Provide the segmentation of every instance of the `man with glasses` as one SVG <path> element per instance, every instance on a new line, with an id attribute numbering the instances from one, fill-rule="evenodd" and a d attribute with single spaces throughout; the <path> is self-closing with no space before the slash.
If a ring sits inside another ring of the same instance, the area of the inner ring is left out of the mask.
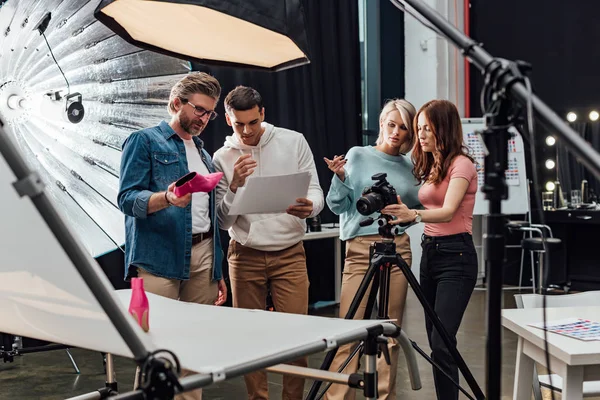
<path id="1" fill-rule="evenodd" d="M 225 303 L 227 296 L 227 289 L 222 274 L 222 254 L 215 204 L 215 191 L 208 193 L 195 193 L 177 197 L 174 192 L 175 181 L 192 170 L 202 175 L 215 172 L 210 156 L 203 148 L 203 143 L 198 137 L 210 121 L 217 117 L 215 110 L 221 91 L 220 84 L 215 78 L 205 73 L 190 73 L 175 84 L 171 90 L 168 105 L 171 120 L 133 133 L 124 142 L 121 162 L 118 201 L 119 207 L 125 215 L 126 240 L 125 247 L 125 280 L 135 276 L 143 278 L 145 291 L 182 301 L 218 305 Z M 176 399 L 201 399 L 201 390 L 178 395 Z M 190 373 L 183 371 L 182 377 Z"/>

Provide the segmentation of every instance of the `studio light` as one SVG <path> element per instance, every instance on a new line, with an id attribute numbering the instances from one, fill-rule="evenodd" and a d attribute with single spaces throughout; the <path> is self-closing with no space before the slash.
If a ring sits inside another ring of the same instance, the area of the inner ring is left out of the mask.
<path id="1" fill-rule="evenodd" d="M 118 35 L 133 45 L 156 52 L 204 64 L 277 71 L 308 63 L 308 45 L 304 25 L 304 15 L 301 0 L 256 1 L 172 0 L 102 0 L 94 12 L 95 17 Z"/>
<path id="2" fill-rule="evenodd" d="M 14 124 L 18 124 L 27 120 L 32 108 L 32 98 L 24 86 L 18 82 L 14 81 L 8 81 L 0 84 L 0 112 L 7 123 Z"/>
<path id="3" fill-rule="evenodd" d="M 555 145 L 556 141 L 556 139 L 552 136 L 547 136 L 545 140 L 545 141 L 548 146 L 552 146 Z"/>
<path id="4" fill-rule="evenodd" d="M 44 107 L 43 114 L 51 118 L 53 117 L 52 113 L 60 115 L 63 120 L 74 124 L 81 122 L 85 115 L 85 111 L 82 102 L 82 95 L 79 93 L 73 93 L 62 97 L 59 90 L 54 92 L 50 92 L 46 94 L 47 100 L 42 103 L 42 107 Z"/>
<path id="5" fill-rule="evenodd" d="M 85 113 L 82 101 L 82 95 L 79 93 L 70 93 L 70 85 L 63 71 L 55 57 L 52 49 L 46 37 L 45 32 L 48 27 L 52 17 L 50 12 L 47 12 L 35 26 L 34 31 L 38 31 L 43 38 L 56 65 L 63 77 L 67 86 L 68 93 L 64 97 L 60 95 L 60 91 L 53 91 L 46 94 L 49 99 L 54 102 L 60 102 L 61 106 L 60 108 L 52 104 L 49 108 L 60 114 L 62 118 L 71 123 L 76 124 L 82 121 Z M 60 109 L 64 103 L 64 111 Z"/>
<path id="6" fill-rule="evenodd" d="M 11 109 L 13 110 L 26 109 L 28 108 L 28 100 L 24 97 L 14 94 L 7 98 L 7 106 Z"/>
<path id="7" fill-rule="evenodd" d="M 554 191 L 555 187 L 555 183 L 551 181 L 547 181 L 549 182 L 546 182 L 545 187 L 547 191 Z"/>
<path id="8" fill-rule="evenodd" d="M 555 161 L 550 159 L 549 159 L 545 161 L 545 165 L 547 169 L 553 169 L 555 166 Z"/>
<path id="9" fill-rule="evenodd" d="M 600 115 L 597 111 L 594 110 L 589 113 L 589 119 L 592 121 L 597 121 L 599 119 Z"/>
<path id="10" fill-rule="evenodd" d="M 574 112 L 569 112 L 567 115 L 567 120 L 570 122 L 575 122 L 577 119 L 577 114 Z"/>

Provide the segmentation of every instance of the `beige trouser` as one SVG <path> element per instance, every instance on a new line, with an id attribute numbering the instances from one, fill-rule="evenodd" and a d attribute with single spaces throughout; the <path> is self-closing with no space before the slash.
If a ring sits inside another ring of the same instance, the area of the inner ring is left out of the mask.
<path id="1" fill-rule="evenodd" d="M 306 260 L 304 248 L 302 242 L 280 251 L 260 251 L 242 245 L 232 239 L 229 246 L 228 255 L 229 270 L 234 307 L 240 308 L 265 310 L 266 306 L 267 291 L 269 282 L 273 303 L 276 311 L 297 314 L 308 314 L 308 294 L 309 282 L 306 267 Z M 248 400 L 268 400 L 268 388 L 267 375 L 264 370 L 244 375 L 248 394 Z M 282 400 L 299 400 L 303 399 L 304 383 L 304 378 L 293 377 L 284 375 Z M 308 363 L 307 357 L 288 363 L 306 368 Z"/>
<path id="2" fill-rule="evenodd" d="M 371 243 L 382 239 L 379 235 L 370 235 L 351 239 L 346 242 L 346 256 L 342 283 L 339 316 L 344 318 L 369 266 L 369 248 Z M 377 359 L 378 382 L 378 399 L 393 400 L 396 396 L 396 381 L 397 365 L 400 345 L 396 339 L 389 338 L 388 343 L 391 365 L 388 366 L 383 355 Z M 388 312 L 389 317 L 401 326 L 408 285 L 406 278 L 398 267 L 391 269 Z M 356 391 L 346 385 L 334 384 L 327 391 L 324 398 L 328 400 L 354 400 Z M 412 260 L 409 237 L 406 233 L 395 238 L 397 252 L 410 266 Z M 330 367 L 330 371 L 338 371 L 341 366 L 351 353 L 356 344 L 349 344 L 340 347 Z M 363 319 L 367 301 L 370 290 L 369 286 L 353 319 Z M 348 374 L 355 373 L 358 368 L 358 359 L 356 355 L 342 372 Z"/>
<path id="3" fill-rule="evenodd" d="M 165 278 L 151 274 L 138 267 L 138 277 L 144 278 L 144 288 L 147 292 L 182 301 L 203 304 L 213 304 L 218 296 L 218 283 L 212 281 L 213 247 L 213 240 L 210 238 L 204 240 L 192 247 L 192 253 L 190 263 L 190 275 L 189 280 L 181 280 Z M 202 390 L 198 389 L 175 396 L 175 400 L 202 400 Z M 194 374 L 194 371 L 182 370 L 180 376 L 183 377 Z M 152 314 L 152 310 L 150 310 L 150 317 Z M 150 331 L 152 326 L 150 321 Z"/>

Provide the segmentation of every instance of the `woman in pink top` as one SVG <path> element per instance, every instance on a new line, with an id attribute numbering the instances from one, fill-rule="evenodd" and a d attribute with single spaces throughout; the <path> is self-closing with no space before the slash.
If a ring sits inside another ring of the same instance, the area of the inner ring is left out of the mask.
<path id="1" fill-rule="evenodd" d="M 423 184 L 419 191 L 419 199 L 426 210 L 412 210 L 402 203 L 386 207 L 382 212 L 396 216 L 396 222 L 424 222 L 425 226 L 422 244 L 422 256 L 420 268 L 420 284 L 426 297 L 455 343 L 455 337 L 476 282 L 478 267 L 476 253 L 472 238 L 472 227 L 473 211 L 477 186 L 477 174 L 474 162 L 463 144 L 463 133 L 459 114 L 454 104 L 445 100 L 432 100 L 421 107 L 415 119 L 415 130 L 418 134 L 418 140 L 413 149 L 414 176 Z M 426 315 L 426 326 L 433 359 L 455 382 L 459 382 L 458 367 L 428 317 Z M 458 399 L 458 388 L 435 367 L 433 371 L 438 399 Z"/>

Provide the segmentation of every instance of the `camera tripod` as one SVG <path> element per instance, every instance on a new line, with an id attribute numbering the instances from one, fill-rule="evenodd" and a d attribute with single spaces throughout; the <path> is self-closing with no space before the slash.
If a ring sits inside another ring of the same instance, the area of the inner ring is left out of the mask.
<path id="1" fill-rule="evenodd" d="M 377 219 L 379 234 L 383 239 L 370 245 L 370 261 L 369 266 L 344 318 L 353 319 L 370 285 L 371 287 L 363 319 L 370 319 L 377 294 L 379 292 L 377 319 L 389 319 L 388 310 L 391 269 L 395 266 L 400 268 L 424 309 L 425 313 L 441 336 L 445 344 L 475 396 L 478 400 L 485 399 L 484 395 L 442 323 L 432 307 L 427 300 L 416 278 L 408 265 L 396 251 L 396 245 L 394 241 L 394 226 L 388 223 L 393 217 L 383 214 Z M 467 397 L 472 398 L 467 392 L 444 371 L 411 340 L 412 345 L 422 356 L 456 385 Z M 314 380 L 306 400 L 321 399 L 331 384 L 327 385 L 324 391 L 317 397 L 322 382 Z M 358 353 L 363 351 L 365 343 L 361 342 L 341 365 L 339 373 L 345 368 Z M 328 352 L 321 366 L 321 370 L 328 370 L 337 353 L 337 348 Z M 390 363 L 387 345 L 387 340 L 383 343 L 379 343 L 379 348 L 389 365 Z M 370 225 L 376 220 L 368 218 L 359 224 L 364 227 Z"/>

